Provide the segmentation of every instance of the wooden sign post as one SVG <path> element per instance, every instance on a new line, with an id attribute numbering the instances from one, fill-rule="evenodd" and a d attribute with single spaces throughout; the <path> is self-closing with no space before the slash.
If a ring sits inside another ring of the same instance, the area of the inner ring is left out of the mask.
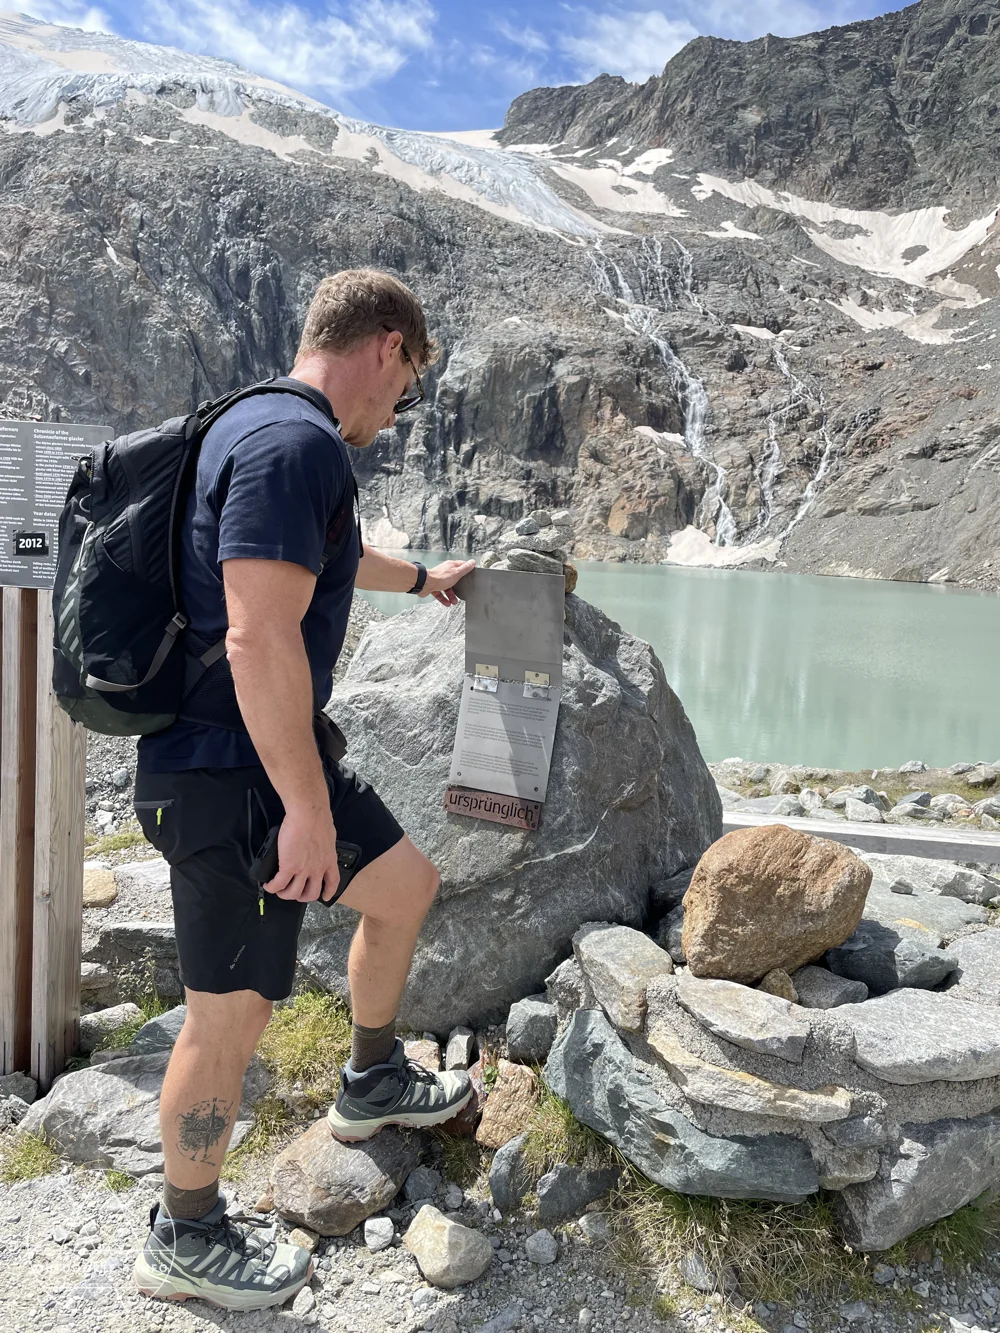
<path id="1" fill-rule="evenodd" d="M 0 1072 L 29 1071 L 45 1090 L 76 1048 L 80 998 L 86 760 L 86 732 L 58 708 L 51 687 L 52 600 L 50 592 L 5 586 L 2 591 L 2 659 L 0 729 Z"/>
<path id="2" fill-rule="evenodd" d="M 46 1091 L 77 1046 L 80 999 L 86 763 L 86 732 L 59 708 L 51 687 L 53 630 L 51 589 L 55 570 L 57 517 L 78 459 L 111 433 L 102 428 L 0 420 L 0 665 L 0 1073 L 28 1071 Z"/>

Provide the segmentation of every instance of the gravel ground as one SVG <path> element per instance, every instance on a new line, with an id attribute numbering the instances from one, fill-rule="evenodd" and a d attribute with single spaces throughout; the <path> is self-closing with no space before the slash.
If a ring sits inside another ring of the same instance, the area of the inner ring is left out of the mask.
<path id="1" fill-rule="evenodd" d="M 587 1240 L 575 1224 L 559 1230 L 559 1258 L 543 1268 L 526 1260 L 523 1241 L 535 1226 L 521 1218 L 496 1222 L 486 1202 L 467 1195 L 456 1217 L 487 1234 L 496 1251 L 496 1261 L 481 1280 L 450 1293 L 429 1288 L 398 1238 L 413 1215 L 413 1207 L 388 1212 L 397 1224 L 397 1242 L 382 1253 L 368 1252 L 359 1233 L 318 1243 L 316 1271 L 309 1288 L 280 1310 L 234 1315 L 196 1301 L 177 1304 L 146 1300 L 131 1289 L 131 1266 L 146 1230 L 149 1210 L 158 1197 L 159 1177 L 149 1177 L 122 1193 L 111 1193 L 101 1173 L 67 1167 L 59 1174 L 0 1188 L 0 1329 L 5 1333 L 134 1333 L 151 1328 L 196 1333 L 212 1329 L 290 1331 L 308 1326 L 334 1333 L 414 1333 L 420 1329 L 502 1332 L 573 1329 L 654 1331 L 687 1328 L 720 1333 L 761 1327 L 772 1333 L 827 1333 L 912 1333 L 957 1324 L 994 1329 L 1000 1300 L 1000 1265 L 993 1256 L 972 1271 L 944 1272 L 940 1259 L 908 1269 L 892 1269 L 874 1262 L 875 1279 L 887 1299 L 874 1308 L 860 1301 L 823 1308 L 804 1291 L 794 1308 L 759 1305 L 740 1311 L 717 1296 L 703 1297 L 674 1281 L 669 1288 L 677 1312 L 660 1320 L 645 1303 L 631 1303 L 625 1277 L 606 1245 Z M 232 1210 L 252 1208 L 260 1182 L 247 1179 L 227 1192 Z M 890 1296 L 893 1288 L 907 1297 L 908 1311 Z"/>

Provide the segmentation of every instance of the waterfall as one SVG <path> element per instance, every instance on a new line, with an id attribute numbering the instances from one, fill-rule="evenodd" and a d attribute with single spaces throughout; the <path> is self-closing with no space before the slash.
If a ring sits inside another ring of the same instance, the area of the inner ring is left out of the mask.
<path id="1" fill-rule="evenodd" d="M 692 373 L 661 332 L 661 317 L 666 310 L 686 307 L 707 313 L 694 292 L 691 254 L 676 241 L 681 257 L 676 279 L 664 262 L 662 241 L 644 239 L 632 255 L 636 270 L 635 291 L 614 259 L 604 253 L 600 240 L 588 251 L 596 293 L 616 303 L 625 326 L 653 345 L 674 381 L 684 420 L 684 440 L 686 449 L 707 468 L 710 480 L 696 515 L 696 525 L 715 524 L 717 545 L 724 546 L 736 543 L 737 525 L 726 499 L 727 471 L 710 456 L 704 437 L 710 403 L 702 380 Z"/>

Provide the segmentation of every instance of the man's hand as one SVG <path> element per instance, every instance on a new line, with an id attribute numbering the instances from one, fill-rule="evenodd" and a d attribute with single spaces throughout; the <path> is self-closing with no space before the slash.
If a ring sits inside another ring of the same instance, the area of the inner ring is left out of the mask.
<path id="1" fill-rule="evenodd" d="M 409 593 L 414 586 L 416 572 L 414 563 L 367 546 L 360 563 L 355 582 L 356 588 L 365 590 Z M 455 605 L 459 599 L 452 589 L 456 583 L 475 568 L 475 560 L 446 560 L 428 572 L 420 597 L 432 595 L 445 606 Z"/>
<path id="2" fill-rule="evenodd" d="M 278 843 L 279 870 L 275 878 L 264 885 L 264 889 L 280 898 L 308 903 L 321 898 L 328 902 L 339 886 L 340 878 L 336 848 L 336 832 L 330 809 L 287 811 L 280 828 Z"/>
<path id="3" fill-rule="evenodd" d="M 476 567 L 475 560 L 447 560 L 428 571 L 424 587 L 419 595 L 421 597 L 432 595 L 445 606 L 455 605 L 459 599 L 454 591 L 454 585 Z"/>

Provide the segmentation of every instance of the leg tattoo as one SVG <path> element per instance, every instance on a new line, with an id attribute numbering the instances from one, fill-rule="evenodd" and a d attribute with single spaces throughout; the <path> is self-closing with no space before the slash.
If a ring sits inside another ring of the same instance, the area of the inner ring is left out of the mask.
<path id="1" fill-rule="evenodd" d="M 210 1157 L 210 1150 L 219 1144 L 229 1127 L 233 1102 L 220 1103 L 217 1098 L 196 1103 L 190 1110 L 177 1116 L 179 1150 L 193 1162 L 214 1163 Z"/>

